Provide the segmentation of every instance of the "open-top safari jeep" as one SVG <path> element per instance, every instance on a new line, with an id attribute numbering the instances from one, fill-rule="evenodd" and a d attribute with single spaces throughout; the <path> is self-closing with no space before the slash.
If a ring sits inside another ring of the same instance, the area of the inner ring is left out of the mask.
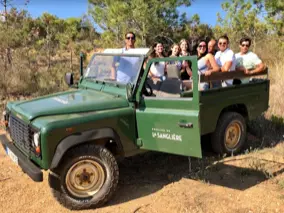
<path id="1" fill-rule="evenodd" d="M 81 67 L 81 78 L 77 84 L 73 84 L 73 75 L 69 73 L 66 77 L 66 82 L 71 86 L 69 91 L 49 95 L 31 100 L 7 103 L 4 119 L 8 134 L 0 136 L 1 141 L 8 155 L 35 181 L 43 181 L 43 175 L 42 170 L 49 170 L 49 184 L 56 199 L 63 205 L 71 209 L 96 208 L 108 201 L 116 189 L 119 178 L 117 159 L 135 155 L 144 151 L 148 150 L 202 158 L 201 141 L 201 135 L 211 134 L 211 142 L 214 151 L 221 154 L 240 152 L 246 143 L 247 121 L 255 118 L 268 108 L 269 92 L 269 79 L 252 79 L 249 83 L 211 89 L 204 91 L 199 91 L 197 86 L 200 82 L 224 79 L 245 78 L 244 74 L 240 72 L 218 73 L 207 76 L 199 76 L 197 70 L 197 57 L 166 58 L 152 59 L 144 66 L 147 49 L 136 49 L 125 54 L 112 50 L 95 54 L 85 70 Z M 184 90 L 183 84 L 176 73 L 175 67 L 168 67 L 168 77 L 161 82 L 154 82 L 156 88 L 152 88 L 153 83 L 148 80 L 148 73 L 151 63 L 167 62 L 175 60 L 191 60 L 193 73 L 191 90 Z"/>

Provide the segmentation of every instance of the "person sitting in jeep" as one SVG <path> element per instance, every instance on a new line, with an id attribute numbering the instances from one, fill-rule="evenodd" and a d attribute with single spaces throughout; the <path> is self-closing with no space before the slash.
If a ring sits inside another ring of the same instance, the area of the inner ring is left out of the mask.
<path id="1" fill-rule="evenodd" d="M 235 55 L 236 57 L 236 70 L 241 71 L 242 71 L 246 74 L 249 75 L 261 72 L 266 68 L 265 64 L 262 61 L 257 55 L 249 50 L 249 49 L 251 45 L 251 39 L 247 37 L 245 37 L 240 40 L 240 52 Z M 248 83 L 250 79 L 251 78 L 244 78 L 246 79 L 242 79 L 242 83 Z"/>

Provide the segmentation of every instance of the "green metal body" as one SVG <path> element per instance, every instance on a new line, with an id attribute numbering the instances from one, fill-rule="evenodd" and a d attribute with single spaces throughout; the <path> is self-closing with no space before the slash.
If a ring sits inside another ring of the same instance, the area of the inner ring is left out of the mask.
<path id="1" fill-rule="evenodd" d="M 264 80 L 263 82 L 217 89 L 200 92 L 198 90 L 197 57 L 183 57 L 176 60 L 191 60 L 193 65 L 193 93 L 184 93 L 182 98 L 165 98 L 143 97 L 142 92 L 144 83 L 151 63 L 162 59 L 153 59 L 148 62 L 144 73 L 142 66 L 140 78 L 133 88 L 131 97 L 127 96 L 127 86 L 91 81 L 81 78 L 77 89 L 72 89 L 68 91 L 54 94 L 27 101 L 10 103 L 7 106 L 7 110 L 35 128 L 40 130 L 41 136 L 41 159 L 34 156 L 28 156 L 43 169 L 49 169 L 57 148 L 61 141 L 69 136 L 94 129 L 111 128 L 119 137 L 122 145 L 124 156 L 131 156 L 146 150 L 158 151 L 202 158 L 200 140 L 201 135 L 214 132 L 219 117 L 223 110 L 236 105 L 245 107 L 247 114 L 247 119 L 253 119 L 268 108 L 269 88 L 269 80 Z M 190 124 L 190 128 L 183 128 L 179 124 Z M 161 60 L 167 61 L 174 60 L 171 58 L 165 58 Z"/>

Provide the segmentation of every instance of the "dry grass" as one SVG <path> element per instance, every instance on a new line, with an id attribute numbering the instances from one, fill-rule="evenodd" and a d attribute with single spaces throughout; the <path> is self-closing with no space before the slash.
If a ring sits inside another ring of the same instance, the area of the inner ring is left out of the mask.
<path id="1" fill-rule="evenodd" d="M 39 53 L 30 53 L 28 57 L 26 50 L 19 49 L 13 52 L 13 57 L 12 64 L 7 66 L 5 70 L 5 61 L 0 59 L 0 68 L 1 66 L 0 75 L 0 113 L 8 101 L 26 99 L 30 98 L 60 91 L 67 89 L 67 85 L 64 82 L 64 77 L 65 73 L 71 71 L 70 66 L 70 62 L 65 56 L 55 57 L 53 59 L 50 67 L 48 69 L 47 63 L 47 59 Z M 73 65 L 73 69 L 79 70 L 78 68 L 79 66 L 77 61 Z"/>
<path id="2" fill-rule="evenodd" d="M 284 117 L 284 88 L 284 74 L 283 76 L 284 68 L 284 61 L 273 62 L 269 67 L 269 75 L 271 80 L 270 89 L 270 104 L 269 102 L 270 107 L 267 113 L 267 114 L 270 118 L 273 115 L 279 117 Z"/>

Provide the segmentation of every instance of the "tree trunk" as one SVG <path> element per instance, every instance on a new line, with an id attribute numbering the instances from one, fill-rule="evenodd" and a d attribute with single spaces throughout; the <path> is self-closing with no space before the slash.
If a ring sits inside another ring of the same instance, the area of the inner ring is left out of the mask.
<path id="1" fill-rule="evenodd" d="M 70 61 L 70 67 L 72 73 L 73 71 L 73 51 L 71 47 Z"/>

